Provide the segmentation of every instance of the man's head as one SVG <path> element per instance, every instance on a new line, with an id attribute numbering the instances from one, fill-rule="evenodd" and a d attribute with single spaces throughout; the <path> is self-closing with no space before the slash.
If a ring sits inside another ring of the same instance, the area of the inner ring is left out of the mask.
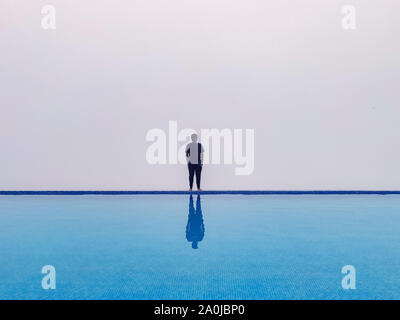
<path id="1" fill-rule="evenodd" d="M 193 142 L 197 142 L 198 138 L 197 134 L 195 133 L 194 132 L 191 136 L 192 143 Z"/>
<path id="2" fill-rule="evenodd" d="M 193 241 L 192 244 L 192 248 L 194 249 L 198 249 L 198 242 L 197 241 Z"/>

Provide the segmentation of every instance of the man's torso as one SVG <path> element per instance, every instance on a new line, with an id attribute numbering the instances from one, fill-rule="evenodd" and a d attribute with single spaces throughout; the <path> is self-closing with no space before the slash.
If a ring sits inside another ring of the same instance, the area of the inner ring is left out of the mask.
<path id="1" fill-rule="evenodd" d="M 186 148 L 186 155 L 187 155 L 189 159 L 189 163 L 194 164 L 202 164 L 201 161 L 201 154 L 203 151 L 203 149 L 200 143 L 196 142 L 192 142 L 188 144 Z"/>

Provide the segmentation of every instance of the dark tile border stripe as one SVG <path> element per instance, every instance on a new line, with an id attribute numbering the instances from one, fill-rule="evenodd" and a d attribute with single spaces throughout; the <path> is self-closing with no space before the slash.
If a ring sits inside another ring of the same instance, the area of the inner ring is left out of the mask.
<path id="1" fill-rule="evenodd" d="M 311 191 L 305 190 L 230 190 L 208 190 L 200 192 L 200 194 L 209 195 L 227 194 L 248 195 L 355 195 L 387 195 L 400 194 L 400 191 L 390 190 L 313 190 Z M 197 191 L 190 192 L 188 191 L 119 191 L 114 191 L 0 191 L 0 195 L 143 195 L 147 194 L 154 195 L 170 195 L 191 194 L 189 193 L 197 194 Z"/>

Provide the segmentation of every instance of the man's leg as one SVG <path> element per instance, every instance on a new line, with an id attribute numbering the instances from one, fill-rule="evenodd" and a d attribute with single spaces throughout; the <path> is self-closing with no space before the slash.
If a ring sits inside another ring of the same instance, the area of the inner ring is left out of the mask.
<path id="1" fill-rule="evenodd" d="M 201 164 L 197 164 L 196 167 L 196 180 L 197 188 L 200 189 L 201 176 L 202 166 Z"/>
<path id="2" fill-rule="evenodd" d="M 189 184 L 191 190 L 193 186 L 194 170 L 194 166 L 190 163 L 188 163 L 189 177 Z"/>

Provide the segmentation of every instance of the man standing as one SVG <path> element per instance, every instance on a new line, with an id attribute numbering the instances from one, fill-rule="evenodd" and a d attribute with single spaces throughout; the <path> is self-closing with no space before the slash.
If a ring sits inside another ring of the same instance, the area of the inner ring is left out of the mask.
<path id="1" fill-rule="evenodd" d="M 200 184 L 202 167 L 204 150 L 201 144 L 197 142 L 197 134 L 192 134 L 191 137 L 192 142 L 187 145 L 186 150 L 186 158 L 188 163 L 189 177 L 189 184 L 190 188 L 189 191 L 192 191 L 193 184 L 194 174 L 196 174 L 196 182 L 198 191 L 201 191 Z"/>

